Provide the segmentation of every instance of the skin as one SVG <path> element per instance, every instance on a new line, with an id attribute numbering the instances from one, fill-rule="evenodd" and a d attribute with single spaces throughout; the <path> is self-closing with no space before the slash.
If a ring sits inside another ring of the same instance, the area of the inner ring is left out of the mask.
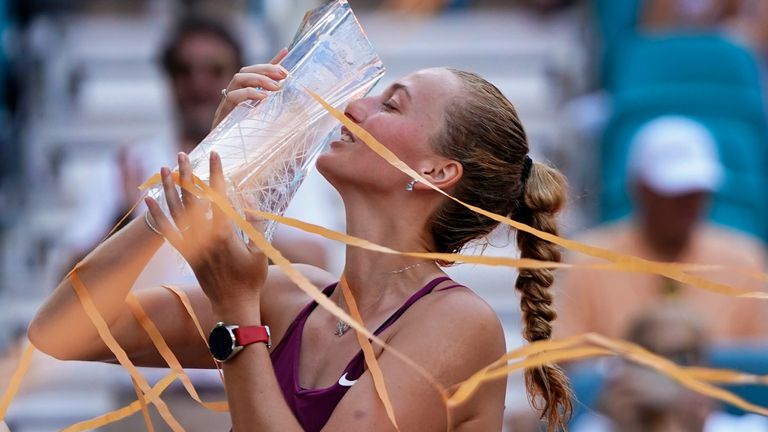
<path id="1" fill-rule="evenodd" d="M 262 253 L 237 239 L 225 218 L 216 211 L 211 221 L 202 216 L 207 204 L 186 194 L 176 195 L 166 167 L 161 172 L 170 210 L 177 226 L 188 228 L 178 233 L 160 211 L 157 202 L 146 200 L 155 224 L 189 262 L 201 285 L 185 289 L 204 328 L 211 328 L 216 321 L 246 325 L 270 324 L 275 347 L 308 298 L 276 268 L 268 266 Z M 318 169 L 336 187 L 344 200 L 348 233 L 400 250 L 427 251 L 434 246 L 426 221 L 444 198 L 418 183 L 412 193 L 404 191 L 408 179 L 356 139 L 352 142 L 336 142 L 318 161 Z M 493 310 L 467 287 L 441 291 L 436 291 L 420 300 L 380 337 L 431 372 L 444 389 L 456 384 L 501 356 L 505 350 L 502 328 Z M 430 138 L 441 129 L 444 109 L 453 98 L 464 96 L 459 81 L 445 69 L 429 69 L 412 74 L 398 82 L 402 87 L 350 103 L 345 113 L 437 186 L 450 190 L 462 176 L 462 164 L 435 154 Z M 135 278 L 163 240 L 139 218 L 87 255 L 78 272 L 119 343 L 137 364 L 149 366 L 166 366 L 123 303 Z M 374 346 L 401 430 L 501 430 L 505 389 L 504 379 L 483 385 L 471 400 L 448 414 L 440 396 L 425 380 L 381 348 Z M 265 344 L 252 344 L 223 366 L 234 430 L 302 430 L 281 395 Z M 420 261 L 348 248 L 344 273 L 368 328 L 375 328 L 428 281 L 444 273 L 429 262 L 400 273 L 391 272 Z M 86 318 L 68 280 L 64 280 L 44 303 L 27 332 L 36 347 L 59 359 L 115 361 Z M 328 386 L 338 379 L 345 365 L 359 349 L 352 331 L 340 338 L 333 334 L 337 319 L 319 307 L 307 319 L 301 350 L 300 384 L 305 387 Z M 213 367 L 211 357 L 177 300 L 163 288 L 143 290 L 135 294 L 185 367 Z M 367 371 L 341 400 L 324 430 L 393 430 Z M 285 74 L 281 67 L 271 64 L 246 67 L 230 81 L 228 96 L 219 104 L 214 125 L 239 102 L 268 96 L 252 87 L 276 90 Z M 339 279 L 315 267 L 299 264 L 298 269 L 320 288 Z M 212 187 L 224 193 L 219 157 L 211 155 Z M 182 181 L 190 181 L 189 159 L 183 153 L 178 156 Z M 341 305 L 339 289 L 330 298 Z M 277 63 L 286 52 L 281 52 L 272 62 Z"/>
<path id="2" fill-rule="evenodd" d="M 704 218 L 709 200 L 708 192 L 698 191 L 676 196 L 666 196 L 655 191 L 640 181 L 634 185 L 640 223 L 648 244 L 659 258 L 666 261 L 673 261 L 682 254 L 687 246 L 692 235 L 698 225 Z"/>

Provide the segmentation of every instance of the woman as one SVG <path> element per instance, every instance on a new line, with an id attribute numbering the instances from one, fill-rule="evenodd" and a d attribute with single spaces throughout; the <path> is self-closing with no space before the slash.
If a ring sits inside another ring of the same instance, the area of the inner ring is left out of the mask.
<path id="1" fill-rule="evenodd" d="M 356 340 L 335 317 L 313 303 L 275 267 L 268 267 L 264 256 L 236 238 L 229 223 L 216 211 L 211 221 L 203 216 L 206 204 L 183 192 L 179 198 L 166 167 L 161 172 L 169 207 L 179 231 L 161 214 L 157 202 L 146 200 L 152 217 L 134 221 L 92 252 L 82 263 L 78 273 L 120 344 L 137 364 L 164 367 L 165 363 L 123 303 L 137 275 L 166 237 L 189 261 L 201 286 L 185 289 L 202 324 L 210 329 L 218 322 L 250 328 L 255 335 L 239 353 L 220 352 L 234 430 L 388 430 L 392 428 L 367 372 Z M 351 102 L 345 112 L 429 181 L 468 203 L 515 218 L 547 232 L 556 233 L 555 216 L 565 201 L 564 179 L 556 170 L 529 161 L 526 137 L 513 107 L 494 86 L 472 73 L 443 69 L 427 69 L 409 75 L 379 95 Z M 462 381 L 506 352 L 502 329 L 494 311 L 468 288 L 452 283 L 435 263 L 347 248 L 344 276 L 368 328 L 375 329 L 382 339 L 423 366 L 446 388 Z M 452 252 L 492 231 L 498 223 L 470 211 L 403 175 L 343 128 L 342 138 L 317 160 L 317 168 L 344 198 L 348 233 L 398 250 Z M 448 414 L 440 396 L 426 380 L 384 350 L 376 350 L 400 430 L 501 430 L 506 382 L 501 380 L 483 385 L 470 401 Z M 40 310 L 29 329 L 30 340 L 40 349 L 60 359 L 115 361 L 82 312 L 69 281 L 64 280 Z M 135 293 L 185 367 L 213 368 L 211 356 L 180 304 L 169 291 L 159 288 Z M 521 294 L 526 340 L 549 339 L 554 312 L 548 290 L 554 279 L 549 270 L 522 271 L 515 285 Z M 271 64 L 247 67 L 234 77 L 216 114 L 217 123 L 239 102 L 266 97 L 254 87 L 277 91 L 285 72 Z M 569 404 L 567 383 L 560 369 L 547 365 L 527 373 L 531 396 L 544 401 L 543 414 L 555 427 Z M 516 236 L 523 257 L 558 261 L 557 247 L 524 233 Z M 325 295 L 348 311 L 335 277 L 314 267 L 297 266 L 316 286 L 326 286 Z M 219 157 L 211 156 L 212 187 L 224 191 Z M 178 156 L 182 180 L 191 180 L 189 160 L 183 153 Z M 271 350 L 263 330 L 264 323 L 271 327 Z M 233 336 L 219 327 L 216 334 L 225 338 Z M 241 329 L 237 343 L 246 337 Z"/>

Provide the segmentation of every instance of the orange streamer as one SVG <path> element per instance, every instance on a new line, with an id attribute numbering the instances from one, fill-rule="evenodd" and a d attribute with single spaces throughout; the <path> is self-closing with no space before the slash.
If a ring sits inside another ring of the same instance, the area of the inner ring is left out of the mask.
<path id="1" fill-rule="evenodd" d="M 183 369 L 180 363 L 169 347 L 156 326 L 147 315 L 137 298 L 133 294 L 129 294 L 126 301 L 134 316 L 149 336 L 158 351 L 171 369 L 176 374 L 191 397 L 194 400 L 209 410 L 216 412 L 229 412 L 227 401 L 213 402 L 203 402 L 188 376 Z"/>
<path id="2" fill-rule="evenodd" d="M 137 412 L 141 409 L 140 402 L 141 401 L 137 400 L 126 406 L 102 415 L 89 420 L 83 421 L 65 428 L 60 432 L 81 432 L 94 430 L 102 426 L 119 421 Z M 171 372 L 162 379 L 147 393 L 144 396 L 146 403 L 153 403 L 159 398 L 161 393 L 176 379 L 175 373 Z"/>
<path id="3" fill-rule="evenodd" d="M 31 363 L 32 357 L 35 351 L 35 347 L 30 343 L 28 343 L 23 352 L 18 365 L 12 376 L 8 386 L 0 402 L 0 421 L 3 421 L 11 403 L 19 389 Z"/>
<path id="4" fill-rule="evenodd" d="M 131 378 L 135 380 L 142 392 L 147 393 L 151 390 L 145 377 L 139 372 L 126 353 L 113 336 L 107 324 L 96 307 L 88 291 L 78 276 L 78 266 L 75 267 L 68 276 L 77 295 L 88 317 L 94 325 L 99 335 L 118 361 L 130 374 Z M 173 416 L 165 403 L 158 397 L 154 402 L 161 416 L 164 420 L 174 432 L 183 432 L 184 429 Z"/>
<path id="5" fill-rule="evenodd" d="M 357 340 L 363 352 L 365 361 L 373 379 L 375 389 L 385 408 L 388 417 L 395 429 L 399 431 L 391 401 L 387 390 L 382 371 L 377 360 L 370 341 L 362 333 L 355 331 Z M 364 325 L 363 320 L 345 277 L 342 275 L 341 279 L 339 283 L 341 289 L 346 303 L 349 307 L 350 313 L 355 320 Z"/>

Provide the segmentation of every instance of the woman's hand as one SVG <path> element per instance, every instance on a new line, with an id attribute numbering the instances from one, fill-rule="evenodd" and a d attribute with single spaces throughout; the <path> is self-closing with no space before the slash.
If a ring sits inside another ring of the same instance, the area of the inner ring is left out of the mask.
<path id="1" fill-rule="evenodd" d="M 211 303 L 214 313 L 218 315 L 233 308 L 248 309 L 257 314 L 259 302 L 259 293 L 267 276 L 267 259 L 257 248 L 245 244 L 236 234 L 229 220 L 217 206 L 197 197 L 183 188 L 180 197 L 176 189 L 169 169 L 164 167 L 161 171 L 162 183 L 167 204 L 176 227 L 166 217 L 154 199 L 146 197 L 146 204 L 157 228 L 170 243 L 182 254 L 193 270 L 203 290 Z M 210 186 L 221 196 L 226 197 L 226 186 L 220 156 L 213 151 L 210 156 Z M 187 154 L 179 153 L 178 160 L 180 180 L 183 185 L 193 185 L 192 169 Z"/>
<path id="2" fill-rule="evenodd" d="M 287 54 L 287 49 L 282 48 L 269 64 L 260 64 L 243 67 L 232 79 L 226 88 L 226 92 L 216 111 L 212 127 L 214 128 L 240 103 L 247 100 L 262 100 L 268 96 L 263 90 L 277 91 L 281 88 L 280 81 L 286 78 L 288 74 L 287 70 L 278 64 Z"/>

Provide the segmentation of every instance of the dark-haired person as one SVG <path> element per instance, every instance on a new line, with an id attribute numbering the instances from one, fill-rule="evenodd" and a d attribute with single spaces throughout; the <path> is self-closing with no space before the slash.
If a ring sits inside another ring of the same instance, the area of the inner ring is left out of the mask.
<path id="1" fill-rule="evenodd" d="M 204 215 L 206 204 L 186 194 L 177 196 L 166 167 L 161 173 L 173 215 L 183 232 L 175 232 L 154 201 L 148 201 L 151 217 L 133 222 L 87 256 L 79 274 L 118 341 L 139 365 L 166 366 L 123 302 L 136 275 L 166 238 L 186 256 L 200 284 L 185 288 L 204 327 L 212 328 L 211 345 L 222 362 L 234 431 L 392 430 L 351 330 L 309 299 L 278 268 L 268 266 L 263 255 L 236 238 L 228 221 L 216 212 L 210 221 Z M 355 101 L 346 106 L 346 115 L 368 131 L 426 179 L 464 201 L 516 219 L 549 233 L 557 232 L 555 216 L 564 204 L 566 182 L 558 171 L 530 160 L 527 138 L 513 106 L 494 85 L 471 73 L 440 68 L 422 70 L 403 78 L 380 94 Z M 426 369 L 446 389 L 502 356 L 506 348 L 502 328 L 493 310 L 469 288 L 453 283 L 434 262 L 347 248 L 344 275 L 367 327 Z M 404 175 L 343 128 L 342 135 L 317 161 L 317 168 L 338 191 L 345 205 L 348 233 L 400 250 L 456 252 L 471 240 L 487 235 L 498 223 L 478 215 Z M 500 431 L 504 407 L 505 379 L 483 384 L 473 398 L 447 415 L 445 405 L 431 384 L 387 351 L 374 347 L 402 431 Z M 28 330 L 34 346 L 60 359 L 115 361 L 83 313 L 69 280 L 64 280 L 41 308 Z M 159 287 L 135 293 L 185 367 L 212 368 L 211 354 L 174 295 Z M 553 273 L 548 270 L 522 271 L 515 284 L 521 295 L 525 338 L 530 341 L 548 339 L 551 334 Z M 544 403 L 542 416 L 555 428 L 570 405 L 569 387 L 562 371 L 553 364 L 528 371 L 529 392 Z M 274 89 L 285 74 L 275 65 L 254 65 L 234 77 L 217 112 L 217 122 L 241 100 L 269 97 L 253 88 Z M 340 307 L 347 309 L 336 276 L 307 265 L 296 267 Z M 556 246 L 521 232 L 516 237 L 523 257 L 555 261 L 560 258 Z M 221 160 L 211 155 L 212 186 L 222 192 Z M 190 180 L 189 159 L 179 154 L 181 179 Z M 216 323 L 239 327 L 232 333 Z M 220 350 L 233 345 L 245 345 L 239 350 Z"/>

